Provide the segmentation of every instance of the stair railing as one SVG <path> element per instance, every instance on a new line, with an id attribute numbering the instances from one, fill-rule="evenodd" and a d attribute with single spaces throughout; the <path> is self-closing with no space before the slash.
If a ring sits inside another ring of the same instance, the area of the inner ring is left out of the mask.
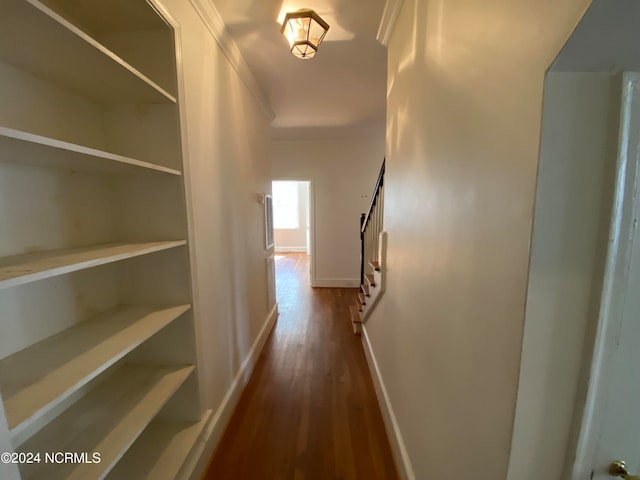
<path id="1" fill-rule="evenodd" d="M 361 256 L 360 281 L 361 285 L 364 284 L 364 277 L 366 272 L 367 266 L 371 262 L 378 262 L 379 241 L 380 233 L 383 229 L 384 197 L 384 186 L 385 160 L 383 160 L 379 175 L 375 186 L 368 211 L 361 214 L 360 221 Z"/>

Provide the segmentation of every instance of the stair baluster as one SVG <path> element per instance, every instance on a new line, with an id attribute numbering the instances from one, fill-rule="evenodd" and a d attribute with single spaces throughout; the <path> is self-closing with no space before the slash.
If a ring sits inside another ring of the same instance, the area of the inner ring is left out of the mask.
<path id="1" fill-rule="evenodd" d="M 356 334 L 360 334 L 362 321 L 366 314 L 365 309 L 369 309 L 373 307 L 375 300 L 368 302 L 365 293 L 376 289 L 380 290 L 380 286 L 371 284 L 368 291 L 365 286 L 367 281 L 364 275 L 374 275 L 375 271 L 371 264 L 382 265 L 381 258 L 379 258 L 380 246 L 380 234 L 383 230 L 384 212 L 384 185 L 385 161 L 383 160 L 379 175 L 375 185 L 368 211 L 360 215 L 360 238 L 361 242 L 360 255 L 360 281 L 362 293 L 357 307 L 351 310 L 353 326 Z M 374 295 L 371 291 L 370 295 Z"/>

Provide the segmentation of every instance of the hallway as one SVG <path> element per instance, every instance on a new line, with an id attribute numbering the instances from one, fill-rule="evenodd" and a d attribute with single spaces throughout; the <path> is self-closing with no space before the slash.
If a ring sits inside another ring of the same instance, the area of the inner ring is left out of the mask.
<path id="1" fill-rule="evenodd" d="M 397 476 L 374 389 L 359 338 L 353 335 L 349 319 L 349 306 L 355 302 L 357 289 L 312 289 L 308 284 L 309 266 L 306 254 L 277 254 L 276 260 L 277 296 L 280 314 L 277 322 L 205 476 L 205 480 L 290 480 L 325 480 L 332 479 L 395 480 Z"/>

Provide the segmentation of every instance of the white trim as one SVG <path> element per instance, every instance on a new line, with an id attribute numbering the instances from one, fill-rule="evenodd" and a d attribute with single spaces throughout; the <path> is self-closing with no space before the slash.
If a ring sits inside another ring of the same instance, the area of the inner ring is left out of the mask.
<path id="1" fill-rule="evenodd" d="M 304 246 L 298 247 L 289 247 L 285 246 L 279 247 L 275 246 L 274 251 L 276 253 L 306 253 L 307 249 L 308 248 Z"/>
<path id="2" fill-rule="evenodd" d="M 198 466 L 205 446 L 204 439 L 204 435 L 210 427 L 213 418 L 212 409 L 207 409 L 203 415 L 203 420 L 206 416 L 206 420 L 204 425 L 198 436 L 198 437 L 181 468 L 176 478 L 183 480 L 190 480 L 194 471 Z"/>
<path id="3" fill-rule="evenodd" d="M 316 266 L 316 249 L 315 206 L 315 180 L 313 176 L 305 177 L 285 177 L 279 176 L 271 179 L 273 181 L 288 181 L 309 182 L 309 212 L 308 210 L 309 219 L 310 237 L 309 239 L 310 243 L 309 247 L 310 265 L 310 283 L 312 287 L 319 286 L 315 284 Z"/>
<path id="4" fill-rule="evenodd" d="M 274 242 L 275 232 L 273 226 L 274 213 L 273 204 L 273 198 L 271 194 L 266 194 L 262 197 L 264 198 L 263 206 L 265 221 L 265 251 L 269 251 L 274 248 Z"/>
<path id="5" fill-rule="evenodd" d="M 635 292 L 627 292 L 631 265 L 631 252 L 637 239 L 636 220 L 634 216 L 638 210 L 640 174 L 640 159 L 638 153 L 639 136 L 634 126 L 640 121 L 632 118 L 640 104 L 640 74 L 625 72 L 623 76 L 623 85 L 619 143 L 613 211 L 611 217 L 611 228 L 596 337 L 591 363 L 583 366 L 589 371 L 587 397 L 582 414 L 575 458 L 571 466 L 571 479 L 589 478 L 602 433 L 608 383 L 607 371 L 617 351 L 615 347 L 624 316 L 621 311 L 625 304 L 624 297 Z"/>
<path id="6" fill-rule="evenodd" d="M 360 282 L 359 278 L 351 279 L 353 278 L 315 278 L 312 285 L 313 287 L 332 288 L 360 288 Z"/>
<path id="7" fill-rule="evenodd" d="M 387 46 L 392 31 L 397 19 L 404 0 L 386 0 L 384 9 L 378 31 L 376 38 L 383 45 Z"/>
<path id="8" fill-rule="evenodd" d="M 150 4 L 165 21 L 172 27 L 174 35 L 174 48 L 175 52 L 177 89 L 176 96 L 178 109 L 182 155 L 182 166 L 183 194 L 185 203 L 189 261 L 190 265 L 190 291 L 192 298 L 193 329 L 196 341 L 194 341 L 196 357 L 198 366 L 203 365 L 204 357 L 201 344 L 197 339 L 201 337 L 200 294 L 198 278 L 198 263 L 196 259 L 196 237 L 194 227 L 194 216 L 191 174 L 191 159 L 189 147 L 188 128 L 188 117 L 186 103 L 186 84 L 184 74 L 182 46 L 182 33 L 181 26 L 169 12 L 160 0 L 148 0 Z M 203 388 L 202 369 L 198 368 L 199 407 L 201 412 L 205 403 Z"/>
<path id="9" fill-rule="evenodd" d="M 276 302 L 251 348 L 236 375 L 231 385 L 203 436 L 204 445 L 196 466 L 190 476 L 191 480 L 197 480 L 202 477 L 214 451 L 218 444 L 241 396 L 252 374 L 261 352 L 276 322 L 278 315 L 278 306 Z"/>
<path id="10" fill-rule="evenodd" d="M 366 325 L 362 325 L 362 333 L 361 337 L 364 351 L 371 374 L 387 433 L 400 475 L 402 480 L 416 480 L 411 464 L 397 420 L 372 348 L 368 338 Z"/>
<path id="11" fill-rule="evenodd" d="M 275 118 L 275 114 L 268 100 L 267 96 L 260 86 L 255 77 L 225 25 L 223 20 L 218 11 L 213 4 L 211 0 L 190 0 L 190 2 L 198 14 L 245 85 L 254 96 L 270 122 Z"/>

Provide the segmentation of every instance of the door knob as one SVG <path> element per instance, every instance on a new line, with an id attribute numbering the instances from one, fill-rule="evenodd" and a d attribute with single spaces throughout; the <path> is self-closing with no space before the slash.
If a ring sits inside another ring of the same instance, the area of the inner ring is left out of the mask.
<path id="1" fill-rule="evenodd" d="M 628 473 L 626 465 L 624 461 L 618 460 L 612 463 L 609 468 L 609 474 L 612 476 L 621 478 L 625 480 L 640 480 L 640 476 L 632 475 Z"/>

